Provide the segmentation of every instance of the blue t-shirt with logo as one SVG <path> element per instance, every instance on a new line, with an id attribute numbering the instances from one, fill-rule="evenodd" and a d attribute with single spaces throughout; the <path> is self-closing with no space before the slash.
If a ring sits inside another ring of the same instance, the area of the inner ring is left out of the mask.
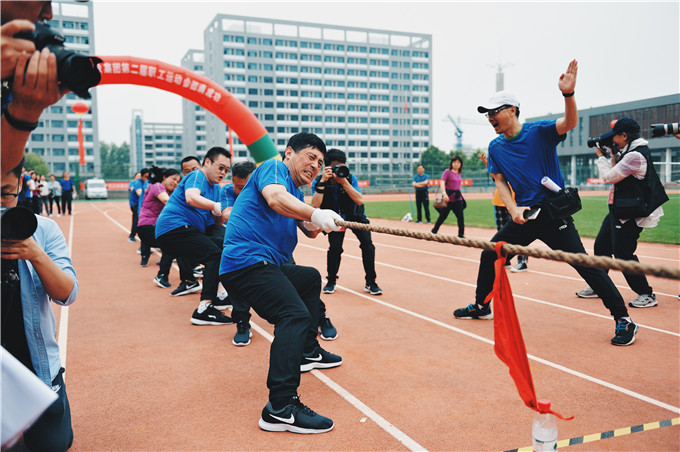
<path id="1" fill-rule="evenodd" d="M 251 175 L 234 204 L 227 224 L 220 268 L 220 274 L 231 272 L 264 261 L 280 266 L 290 259 L 297 243 L 297 221 L 279 214 L 269 206 L 262 194 L 264 187 L 271 184 L 283 185 L 287 191 L 304 203 L 304 194 L 294 183 L 288 167 L 280 160 L 270 159 L 261 164 Z"/>
<path id="2" fill-rule="evenodd" d="M 211 210 L 201 209 L 192 206 L 187 203 L 185 193 L 187 189 L 194 188 L 199 189 L 201 196 L 215 202 L 219 200 L 219 193 L 220 189 L 219 184 L 210 184 L 205 175 L 201 170 L 195 170 L 181 180 L 177 187 L 173 192 L 158 218 L 155 231 L 157 238 L 163 234 L 179 227 L 186 225 L 192 226 L 204 233 L 212 216 Z"/>
<path id="3" fill-rule="evenodd" d="M 542 201 L 551 192 L 541 184 L 542 177 L 547 176 L 561 187 L 566 187 L 560 170 L 556 147 L 566 137 L 557 133 L 555 119 L 546 121 L 537 121 L 523 124 L 520 133 L 510 139 L 506 139 L 504 135 L 500 135 L 490 143 L 489 150 L 488 169 L 489 173 L 501 173 L 512 187 L 515 193 L 515 200 L 518 206 L 532 206 Z"/>

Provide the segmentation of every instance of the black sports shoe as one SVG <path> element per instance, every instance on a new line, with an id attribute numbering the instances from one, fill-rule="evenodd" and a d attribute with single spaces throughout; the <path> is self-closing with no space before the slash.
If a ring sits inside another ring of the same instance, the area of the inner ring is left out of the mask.
<path id="1" fill-rule="evenodd" d="M 462 319 L 493 319 L 493 314 L 490 308 L 489 304 L 485 304 L 483 308 L 479 309 L 477 305 L 472 303 L 464 308 L 456 309 L 453 314 L 455 318 Z"/>
<path id="2" fill-rule="evenodd" d="M 290 403 L 280 410 L 276 411 L 272 407 L 271 402 L 268 402 L 262 411 L 261 419 L 259 421 L 259 426 L 262 430 L 274 432 L 290 431 L 291 432 L 305 434 L 312 434 L 328 432 L 333 428 L 334 424 L 332 420 L 316 413 L 308 407 L 301 403 L 298 396 L 291 397 Z"/>
<path id="3" fill-rule="evenodd" d="M 638 330 L 638 326 L 631 321 L 622 318 L 617 321 L 615 332 L 615 337 L 611 339 L 611 345 L 624 346 L 631 345 L 635 340 L 635 336 Z"/>
<path id="4" fill-rule="evenodd" d="M 326 294 L 330 294 L 334 293 L 336 289 L 335 284 L 335 282 L 331 282 L 329 281 L 323 288 L 323 293 Z"/>
<path id="5" fill-rule="evenodd" d="M 249 321 L 241 320 L 237 323 L 237 331 L 232 341 L 233 345 L 238 346 L 245 346 L 249 345 L 251 341 L 252 333 Z"/>
<path id="6" fill-rule="evenodd" d="M 140 266 L 145 267 L 147 267 L 149 264 L 149 257 L 142 257 L 141 259 Z"/>
<path id="7" fill-rule="evenodd" d="M 342 364 L 342 358 L 326 351 L 319 346 L 317 346 L 313 352 L 307 355 L 304 355 L 300 367 L 300 372 L 307 372 L 315 368 L 322 369 L 336 367 Z"/>
<path id="8" fill-rule="evenodd" d="M 204 268 L 203 266 L 199 265 L 193 269 L 193 276 L 196 278 L 203 278 Z"/>
<path id="9" fill-rule="evenodd" d="M 192 281 L 182 281 L 178 287 L 178 288 L 171 292 L 171 296 L 179 296 L 194 293 L 200 291 L 202 288 L 201 284 L 196 280 Z"/>
<path id="10" fill-rule="evenodd" d="M 231 308 L 232 308 L 232 304 L 231 300 L 229 296 L 228 296 L 221 300 L 218 296 L 216 300 L 214 300 L 212 304 L 216 309 L 221 310 L 225 310 Z"/>
<path id="11" fill-rule="evenodd" d="M 158 286 L 162 288 L 169 288 L 172 286 L 171 285 L 168 280 L 166 275 L 162 274 L 158 274 L 154 279 L 153 282 Z"/>
<path id="12" fill-rule="evenodd" d="M 321 338 L 324 340 L 331 341 L 337 339 L 338 335 L 337 330 L 333 325 L 328 317 L 324 315 L 324 318 L 320 320 L 318 329 L 320 333 Z"/>
<path id="13" fill-rule="evenodd" d="M 372 295 L 381 295 L 383 291 L 379 288 L 375 282 L 367 282 L 364 289 L 364 292 L 369 293 Z"/>
<path id="14" fill-rule="evenodd" d="M 197 308 L 193 313 L 191 319 L 191 323 L 198 325 L 220 325 L 233 324 L 234 322 L 232 319 L 213 307 L 212 305 L 208 305 L 208 307 L 201 313 L 199 313 Z"/>

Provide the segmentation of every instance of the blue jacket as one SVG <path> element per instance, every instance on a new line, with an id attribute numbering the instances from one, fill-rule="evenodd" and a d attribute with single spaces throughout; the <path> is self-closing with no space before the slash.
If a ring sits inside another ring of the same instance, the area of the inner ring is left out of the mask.
<path id="1" fill-rule="evenodd" d="M 56 338 L 56 324 L 54 315 L 49 302 L 50 298 L 46 293 L 38 276 L 30 262 L 23 260 L 19 260 L 18 265 L 21 289 L 22 308 L 26 337 L 33 367 L 37 375 L 42 381 L 51 386 L 52 381 L 57 375 L 61 367 L 58 344 Z M 57 304 L 65 306 L 74 302 L 78 292 L 78 283 L 64 236 L 59 227 L 53 220 L 37 215 L 38 226 L 33 238 L 57 266 L 71 276 L 74 281 L 74 287 L 66 300 L 54 300 Z"/>

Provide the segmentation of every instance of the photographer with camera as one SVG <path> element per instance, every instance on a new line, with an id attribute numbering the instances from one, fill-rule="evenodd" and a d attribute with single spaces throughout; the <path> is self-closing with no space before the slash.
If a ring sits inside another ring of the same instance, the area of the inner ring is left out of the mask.
<path id="1" fill-rule="evenodd" d="M 62 307 L 75 302 L 78 291 L 78 284 L 65 239 L 57 224 L 53 220 L 37 215 L 30 215 L 18 221 L 12 221 L 13 214 L 23 213 L 15 209 L 20 186 L 21 164 L 2 177 L 1 198 L 2 210 L 2 346 L 57 393 L 58 398 L 24 434 L 24 441 L 29 450 L 67 450 L 73 442 L 70 409 L 65 387 L 56 336 L 54 315 L 49 303 L 50 299 Z"/>
<path id="2" fill-rule="evenodd" d="M 615 122 L 612 130 L 599 137 L 595 152 L 598 157 L 597 163 L 600 177 L 604 183 L 612 184 L 608 201 L 609 212 L 604 219 L 595 241 L 594 248 L 595 255 L 613 257 L 619 259 L 639 261 L 635 253 L 639 236 L 645 227 L 656 227 L 664 213 L 661 205 L 669 199 L 653 165 L 647 141 L 640 136 L 640 126 L 633 118 L 625 117 Z M 639 295 L 628 305 L 636 308 L 657 307 L 657 300 L 644 274 L 632 274 L 623 272 L 629 287 Z M 616 205 L 629 204 L 640 198 L 644 203 L 637 212 L 623 211 Z M 575 293 L 582 298 L 597 298 L 598 294 L 589 287 Z M 604 146 L 611 146 L 611 158 L 607 158 L 602 150 Z"/>
<path id="3" fill-rule="evenodd" d="M 30 134 L 37 126 L 42 111 L 59 100 L 67 90 L 60 90 L 57 78 L 57 58 L 47 47 L 38 52 L 34 43 L 29 40 L 14 37 L 17 33 L 36 30 L 33 22 L 52 19 L 51 1 L 7 1 L 3 0 L 0 4 L 1 29 L 0 33 L 2 62 L 1 67 L 2 85 L 1 168 L 13 168 L 22 160 L 26 143 Z"/>
<path id="4" fill-rule="evenodd" d="M 344 152 L 338 149 L 329 149 L 324 158 L 325 167 L 321 175 L 316 177 L 312 185 L 313 196 L 311 203 L 313 207 L 332 210 L 339 214 L 343 220 L 368 224 L 364 211 L 363 198 L 358 186 L 358 182 L 355 176 L 350 174 L 349 169 L 346 165 L 346 156 Z M 375 260 L 375 248 L 372 242 L 370 231 L 351 230 L 359 241 L 362 252 L 362 258 L 365 274 L 365 286 L 364 291 L 373 295 L 381 295 L 382 291 L 376 283 Z M 329 245 L 327 256 L 327 282 L 322 292 L 330 294 L 334 292 L 343 250 L 342 246 L 345 234 L 344 227 L 341 231 L 328 233 Z"/>
<path id="5" fill-rule="evenodd" d="M 586 253 L 571 215 L 560 216 L 551 202 L 552 195 L 542 182 L 547 176 L 561 188 L 565 187 L 559 164 L 556 147 L 578 123 L 578 113 L 574 96 L 578 65 L 574 59 L 558 79 L 558 88 L 564 98 L 565 109 L 564 116 L 554 120 L 521 123 L 519 119 L 519 100 L 512 94 L 502 90 L 491 97 L 487 106 L 478 106 L 478 112 L 486 115 L 490 124 L 498 135 L 489 145 L 488 170 L 492 175 L 497 189 L 512 218 L 490 241 L 497 242 L 501 241 L 526 246 L 538 238 L 551 248 L 574 253 Z M 638 327 L 630 318 L 624 300 L 604 269 L 572 265 L 582 278 L 600 295 L 605 306 L 610 312 L 615 321 L 615 335 L 611 340 L 612 345 L 624 346 L 633 344 Z M 492 291 L 495 277 L 494 263 L 497 258 L 496 251 L 486 250 L 481 253 L 475 300 L 466 307 L 454 310 L 454 317 L 460 319 L 494 319 L 487 297 Z M 510 184 L 515 192 L 515 201 L 511 195 Z"/>

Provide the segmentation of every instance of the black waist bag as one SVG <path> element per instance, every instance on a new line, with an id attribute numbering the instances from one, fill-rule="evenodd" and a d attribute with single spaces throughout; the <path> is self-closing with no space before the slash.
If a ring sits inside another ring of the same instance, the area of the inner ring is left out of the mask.
<path id="1" fill-rule="evenodd" d="M 580 198 L 578 193 L 578 189 L 573 187 L 568 187 L 561 190 L 557 193 L 554 193 L 544 199 L 543 206 L 548 212 L 550 217 L 554 220 L 566 218 L 581 210 L 582 207 Z"/>

